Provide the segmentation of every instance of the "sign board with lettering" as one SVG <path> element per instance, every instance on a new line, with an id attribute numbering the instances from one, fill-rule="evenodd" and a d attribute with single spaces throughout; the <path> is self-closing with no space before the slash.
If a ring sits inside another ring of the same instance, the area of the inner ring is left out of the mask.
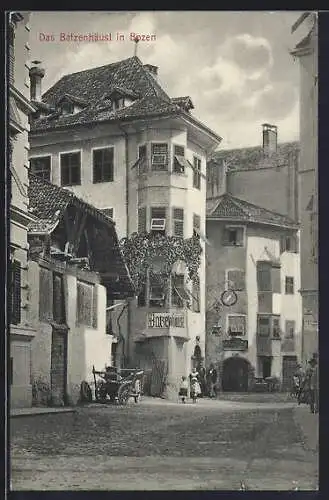
<path id="1" fill-rule="evenodd" d="M 147 319 L 147 328 L 185 328 L 185 316 L 182 314 L 158 313 L 149 313 Z"/>

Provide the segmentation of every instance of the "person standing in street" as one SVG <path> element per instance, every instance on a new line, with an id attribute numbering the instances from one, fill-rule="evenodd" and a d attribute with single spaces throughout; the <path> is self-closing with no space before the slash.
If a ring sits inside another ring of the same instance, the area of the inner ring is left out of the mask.
<path id="1" fill-rule="evenodd" d="M 199 375 L 196 369 L 197 368 L 193 368 L 191 373 L 190 376 L 190 395 L 193 402 L 194 403 L 196 403 L 197 399 L 197 398 L 201 393 L 201 389 L 199 381 Z"/>
<path id="2" fill-rule="evenodd" d="M 199 370 L 199 380 L 201 391 L 200 397 L 206 396 L 207 391 L 206 376 L 206 371 L 202 363 L 200 363 Z"/>
<path id="3" fill-rule="evenodd" d="M 212 398 L 216 397 L 216 393 L 215 388 L 217 380 L 217 372 L 215 369 L 213 364 L 211 363 L 209 368 L 207 372 L 207 379 L 208 393 L 210 398 Z"/>
<path id="4" fill-rule="evenodd" d="M 310 391 L 310 409 L 312 413 L 318 413 L 319 409 L 319 388 L 318 383 L 319 385 L 318 374 L 318 364 L 317 359 L 313 354 L 313 356 L 310 362 L 311 366 L 309 385 Z"/>

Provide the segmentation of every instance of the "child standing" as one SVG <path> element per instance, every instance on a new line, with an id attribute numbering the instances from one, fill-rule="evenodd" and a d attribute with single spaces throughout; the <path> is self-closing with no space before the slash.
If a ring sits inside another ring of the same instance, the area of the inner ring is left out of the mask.
<path id="1" fill-rule="evenodd" d="M 184 376 L 182 376 L 182 378 L 179 391 L 179 395 L 181 398 L 182 403 L 185 403 L 186 399 L 188 395 L 188 382 L 186 377 Z"/>
<path id="2" fill-rule="evenodd" d="M 193 403 L 196 403 L 197 399 L 197 398 L 201 393 L 201 389 L 199 381 L 199 375 L 195 368 L 194 367 L 190 375 L 191 387 L 190 394 L 191 392 L 191 397 L 193 401 Z"/>

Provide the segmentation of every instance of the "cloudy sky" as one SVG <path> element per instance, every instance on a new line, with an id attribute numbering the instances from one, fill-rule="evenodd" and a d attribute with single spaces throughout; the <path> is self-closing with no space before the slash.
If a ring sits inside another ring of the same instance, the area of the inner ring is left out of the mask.
<path id="1" fill-rule="evenodd" d="M 292 47 L 290 28 L 300 13 L 296 12 L 222 12 L 218 11 L 195 12 L 33 12 L 31 18 L 31 36 L 30 43 L 32 59 L 41 60 L 47 72 L 42 84 L 44 92 L 63 75 L 109 63 L 132 56 L 134 52 L 134 43 L 128 39 L 131 32 L 156 35 L 156 40 L 151 42 L 139 42 L 138 55 L 143 62 L 159 66 L 159 82 L 171 97 L 190 95 L 195 106 L 194 115 L 223 137 L 222 147 L 227 148 L 258 145 L 261 141 L 261 124 L 266 122 L 278 125 L 279 142 L 298 140 L 298 105 L 299 83 L 298 61 L 294 61 L 288 50 Z M 70 34 L 112 33 L 113 42 L 60 42 L 60 33 Z M 125 35 L 125 41 L 115 41 L 117 31 Z M 45 41 L 47 35 L 53 35 L 54 41 Z"/>

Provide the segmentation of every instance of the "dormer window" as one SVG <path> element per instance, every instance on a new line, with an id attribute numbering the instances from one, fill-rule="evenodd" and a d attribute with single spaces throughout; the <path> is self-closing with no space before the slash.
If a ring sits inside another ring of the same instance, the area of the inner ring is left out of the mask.
<path id="1" fill-rule="evenodd" d="M 119 98 L 121 99 L 112 99 L 112 105 L 113 111 L 116 111 L 121 109 L 125 107 L 125 99 L 123 98 Z"/>
<path id="2" fill-rule="evenodd" d="M 61 110 L 63 114 L 73 114 L 74 110 L 74 106 L 73 103 L 69 102 L 70 101 L 66 101 L 61 104 Z"/>

